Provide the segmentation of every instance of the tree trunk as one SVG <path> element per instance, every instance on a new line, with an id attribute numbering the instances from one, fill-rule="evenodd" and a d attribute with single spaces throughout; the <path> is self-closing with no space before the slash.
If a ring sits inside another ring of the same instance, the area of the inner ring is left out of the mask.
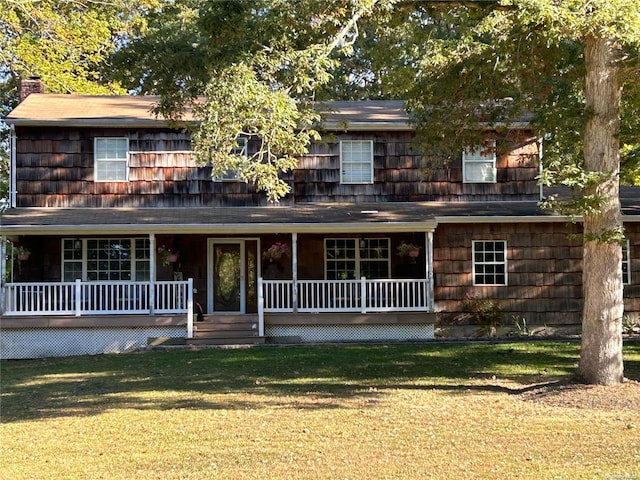
<path id="1" fill-rule="evenodd" d="M 590 37 L 585 38 L 585 53 L 586 75 L 585 96 L 587 115 L 584 138 L 585 170 L 595 172 L 602 172 L 603 176 L 596 186 L 585 188 L 585 194 L 597 194 L 604 197 L 604 203 L 598 212 L 584 215 L 584 241 L 582 342 L 578 373 L 587 383 L 608 385 L 623 382 L 622 334 L 623 298 L 622 275 L 622 250 L 619 241 L 612 240 L 612 234 L 622 231 L 622 223 L 619 193 L 620 148 L 618 139 L 620 119 L 621 85 L 616 64 L 616 49 L 609 39 Z"/>

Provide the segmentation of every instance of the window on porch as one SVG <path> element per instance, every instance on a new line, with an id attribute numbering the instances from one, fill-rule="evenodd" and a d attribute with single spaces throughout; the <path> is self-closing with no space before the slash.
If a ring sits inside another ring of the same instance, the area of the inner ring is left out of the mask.
<path id="1" fill-rule="evenodd" d="M 150 277 L 150 244 L 148 238 L 95 239 L 64 239 L 62 243 L 62 265 L 64 281 L 73 281 L 77 279 L 89 281 L 148 281 Z"/>
<path id="2" fill-rule="evenodd" d="M 362 277 L 373 279 L 389 278 L 390 266 L 390 238 L 341 238 L 331 239 L 325 239 L 325 275 L 327 280 L 341 280 L 356 279 Z"/>

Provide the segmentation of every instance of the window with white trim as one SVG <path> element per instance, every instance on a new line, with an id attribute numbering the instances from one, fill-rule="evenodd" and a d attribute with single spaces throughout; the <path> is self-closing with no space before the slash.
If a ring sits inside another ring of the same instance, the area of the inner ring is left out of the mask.
<path id="1" fill-rule="evenodd" d="M 344 140 L 340 142 L 340 167 L 341 183 L 346 184 L 368 184 L 373 183 L 373 141 L 349 140 Z"/>
<path id="2" fill-rule="evenodd" d="M 360 239 L 350 238 L 327 238 L 325 242 L 325 276 L 327 280 L 340 280 L 357 279 L 363 276 L 373 279 L 389 278 L 390 266 L 390 238 L 364 238 Z"/>
<path id="3" fill-rule="evenodd" d="M 150 277 L 150 243 L 148 238 L 92 239 L 63 239 L 62 246 L 62 257 L 63 281 L 72 281 L 79 279 L 86 281 L 148 281 Z"/>
<path id="4" fill-rule="evenodd" d="M 129 163 L 128 159 L 129 155 L 129 142 L 127 137 L 96 137 L 94 140 L 94 177 L 96 182 L 128 181 L 128 177 Z"/>
<path id="5" fill-rule="evenodd" d="M 495 142 L 493 141 L 485 145 L 479 145 L 472 148 L 465 149 L 462 154 L 463 174 L 463 183 L 496 183 L 496 161 Z"/>
<path id="6" fill-rule="evenodd" d="M 240 137 L 236 139 L 236 146 L 231 149 L 230 154 L 240 156 L 246 158 L 247 156 L 247 149 L 248 141 L 246 137 Z M 217 181 L 239 181 L 238 169 L 229 169 L 219 177 L 214 179 Z"/>
<path id="7" fill-rule="evenodd" d="M 473 281 L 474 285 L 507 285 L 507 269 L 506 246 L 506 241 L 498 240 L 481 240 L 472 242 L 473 273 Z"/>
<path id="8" fill-rule="evenodd" d="M 631 283 L 630 254 L 629 256 L 630 248 L 629 240 L 626 238 L 622 245 L 622 275 L 623 285 L 628 285 Z"/>

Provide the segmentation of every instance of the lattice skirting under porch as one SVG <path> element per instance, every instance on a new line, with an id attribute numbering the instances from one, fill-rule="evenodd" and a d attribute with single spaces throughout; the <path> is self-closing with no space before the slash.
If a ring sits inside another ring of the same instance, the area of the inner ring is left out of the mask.
<path id="1" fill-rule="evenodd" d="M 136 350 L 145 347 L 149 337 L 185 337 L 187 332 L 184 326 L 179 327 L 125 328 L 75 328 L 53 329 L 49 328 L 29 329 L 1 329 L 0 334 L 0 359 L 23 359 L 109 353 L 118 353 Z"/>
<path id="2" fill-rule="evenodd" d="M 277 342 L 279 337 L 299 338 L 303 342 L 320 342 L 369 341 L 412 341 L 434 339 L 434 326 L 430 324 L 402 325 L 392 324 L 377 324 L 375 325 L 315 325 L 311 326 L 299 325 L 276 325 L 266 326 L 266 336 L 271 337 Z"/>

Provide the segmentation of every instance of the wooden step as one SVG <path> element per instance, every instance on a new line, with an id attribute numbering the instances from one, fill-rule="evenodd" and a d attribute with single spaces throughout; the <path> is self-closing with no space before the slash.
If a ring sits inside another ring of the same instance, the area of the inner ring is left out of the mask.
<path id="1" fill-rule="evenodd" d="M 224 338 L 247 337 L 257 337 L 258 333 L 257 328 L 255 331 L 247 330 L 238 330 L 222 331 L 206 332 L 194 331 L 194 338 Z"/>
<path id="2" fill-rule="evenodd" d="M 196 322 L 200 324 L 205 323 L 212 323 L 221 324 L 252 321 L 258 322 L 258 314 L 203 314 L 203 321 Z"/>
<path id="3" fill-rule="evenodd" d="M 265 344 L 265 337 L 253 336 L 255 337 L 236 336 L 238 337 L 220 338 L 194 338 L 186 340 L 187 345 L 250 345 Z"/>
<path id="4" fill-rule="evenodd" d="M 259 323 L 257 314 L 208 314 L 204 316 L 203 321 L 196 321 L 193 326 L 194 330 L 194 338 L 187 340 L 187 344 L 201 345 L 205 344 L 216 345 L 251 344 L 264 343 L 264 338 L 259 336 Z"/>
<path id="5" fill-rule="evenodd" d="M 206 322 L 194 322 L 194 331 L 201 332 L 213 332 L 242 331 L 258 331 L 258 322 L 247 321 L 249 322 L 224 323 Z"/>

